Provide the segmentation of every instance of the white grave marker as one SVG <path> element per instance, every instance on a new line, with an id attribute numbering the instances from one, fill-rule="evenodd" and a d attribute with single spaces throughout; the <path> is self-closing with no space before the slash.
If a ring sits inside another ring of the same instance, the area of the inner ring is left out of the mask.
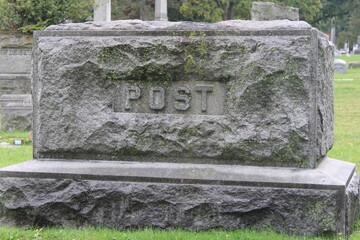
<path id="1" fill-rule="evenodd" d="M 96 0 L 95 2 L 94 17 L 94 21 L 97 22 L 110 22 L 111 20 L 111 0 Z"/>

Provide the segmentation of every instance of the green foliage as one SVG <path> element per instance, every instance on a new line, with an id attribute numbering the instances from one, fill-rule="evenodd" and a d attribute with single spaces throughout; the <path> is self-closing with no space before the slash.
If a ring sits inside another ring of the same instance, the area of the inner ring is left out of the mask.
<path id="1" fill-rule="evenodd" d="M 319 29 L 324 32 L 330 32 L 331 26 L 332 26 L 331 22 L 333 21 L 336 29 L 337 37 L 337 46 L 341 49 L 344 45 L 344 43 L 349 43 L 350 47 L 357 42 L 357 37 L 360 33 L 360 0 L 321 0 L 323 7 L 317 14 L 315 18 L 312 22 L 313 25 Z"/>
<path id="2" fill-rule="evenodd" d="M 112 12 L 112 18 L 113 20 L 124 19 L 134 19 L 149 20 L 153 20 L 154 18 L 154 14 L 155 0 L 112 0 L 111 2 L 112 8 L 111 6 Z"/>
<path id="3" fill-rule="evenodd" d="M 22 32 L 31 32 L 34 30 L 39 30 L 43 29 L 47 26 L 64 22 L 66 20 L 77 22 L 85 21 L 87 17 L 92 16 L 94 1 L 92 0 L 20 0 L 0 0 L 0 28 L 10 30 L 8 29 L 19 30 Z"/>
<path id="4" fill-rule="evenodd" d="M 186 17 L 194 21 L 198 21 L 217 22 L 222 20 L 237 19 L 250 19 L 250 14 L 253 0 L 215 0 L 217 1 L 209 0 L 189 0 L 184 2 L 179 11 Z M 322 5 L 320 0 L 309 0 L 305 1 L 301 0 L 265 0 L 269 2 L 274 2 L 280 5 L 286 6 L 290 6 L 294 7 L 299 8 L 300 19 L 310 22 L 313 21 L 317 13 L 321 10 Z"/>
<path id="5" fill-rule="evenodd" d="M 359 0 L 356 4 L 354 3 L 353 9 L 349 10 L 348 14 L 338 19 L 336 19 L 336 27 L 338 31 L 338 36 L 337 45 L 338 45 L 340 49 L 344 44 L 345 42 L 349 43 L 350 47 L 357 43 L 357 38 L 360 34 L 360 2 Z"/>
<path id="6" fill-rule="evenodd" d="M 127 19 L 138 19 L 151 21 L 154 20 L 155 0 L 112 0 L 111 4 L 112 14 L 112 20 Z M 191 19 L 184 16 L 180 13 L 180 6 L 188 0 L 167 0 L 168 12 L 168 21 L 191 21 Z"/>
<path id="7" fill-rule="evenodd" d="M 280 5 L 287 6 L 296 7 L 294 8 L 299 8 L 299 11 L 300 19 L 308 22 L 311 23 L 313 22 L 317 14 L 323 6 L 322 5 L 321 0 L 305 0 L 307 1 L 301 0 L 275 0 L 272 2 L 274 2 Z"/>
<path id="8" fill-rule="evenodd" d="M 223 15 L 225 12 L 218 3 L 217 1 L 209 0 L 190 0 L 182 4 L 179 12 L 192 21 L 198 21 L 217 22 L 223 20 Z"/>

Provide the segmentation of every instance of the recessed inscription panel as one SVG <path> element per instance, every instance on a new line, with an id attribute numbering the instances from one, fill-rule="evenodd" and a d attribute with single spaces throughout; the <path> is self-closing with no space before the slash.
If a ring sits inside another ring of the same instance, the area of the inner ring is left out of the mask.
<path id="1" fill-rule="evenodd" d="M 156 113 L 179 114 L 215 115 L 223 115 L 225 112 L 225 90 L 226 86 L 225 83 L 206 81 L 184 82 L 174 82 L 166 84 L 142 82 L 138 81 L 134 82 L 129 81 L 120 84 L 115 90 L 113 107 L 115 112 L 134 113 Z"/>

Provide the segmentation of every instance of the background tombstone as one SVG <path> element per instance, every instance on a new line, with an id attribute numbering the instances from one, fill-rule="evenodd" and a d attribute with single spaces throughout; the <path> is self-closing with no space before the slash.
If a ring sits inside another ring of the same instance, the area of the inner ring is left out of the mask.
<path id="1" fill-rule="evenodd" d="M 1 129 L 6 131 L 9 130 L 28 130 L 31 126 L 31 114 L 32 110 L 31 103 L 30 87 L 31 79 L 31 56 L 32 38 L 31 36 L 10 32 L 6 32 L 0 31 L 0 109 Z M 23 104 L 25 103 L 29 106 L 21 106 L 15 107 L 14 104 Z"/>
<path id="2" fill-rule="evenodd" d="M 0 32 L 0 96 L 3 94 L 19 94 L 30 93 L 30 86 L 31 78 L 30 80 L 31 68 L 31 57 L 32 37 L 26 35 L 10 33 L 11 32 Z"/>
<path id="3" fill-rule="evenodd" d="M 32 122 L 32 103 L 30 94 L 5 94 L 0 97 L 0 112 L 1 130 L 6 131 L 12 131 L 17 130 L 26 131 L 31 130 Z"/>
<path id="4" fill-rule="evenodd" d="M 360 68 L 360 62 L 349 62 L 348 67 L 348 69 Z"/>
<path id="5" fill-rule="evenodd" d="M 274 3 L 270 2 L 252 2 L 251 17 L 252 20 L 259 21 L 279 20 L 286 19 L 294 21 L 299 21 L 299 9 L 297 8 L 280 6 Z"/>
<path id="6" fill-rule="evenodd" d="M 352 52 L 356 55 L 360 54 L 360 48 L 356 49 Z"/>
<path id="7" fill-rule="evenodd" d="M 111 0 L 96 0 L 95 3 L 96 5 L 94 11 L 94 21 L 97 22 L 110 22 L 111 20 Z"/>
<path id="8" fill-rule="evenodd" d="M 29 131 L 31 130 L 32 122 L 32 104 L 30 103 L 9 103 L 1 109 L 0 117 L 1 121 L 1 130 L 6 131 L 15 131 L 13 130 Z"/>
<path id="9" fill-rule="evenodd" d="M 339 59 L 335 59 L 334 62 L 334 72 L 336 73 L 345 74 L 346 72 L 346 61 Z"/>
<path id="10" fill-rule="evenodd" d="M 35 35 L 33 78 L 33 95 L 34 109 L 33 126 L 34 160 L 0 169 L 1 224 L 45 224 L 53 226 L 99 226 L 117 228 L 147 227 L 198 229 L 223 228 L 229 229 L 271 227 L 278 231 L 295 234 L 314 235 L 325 233 L 340 233 L 348 235 L 359 212 L 359 181 L 354 164 L 326 158 L 326 154 L 333 144 L 333 47 L 325 35 L 304 22 L 275 21 L 269 22 L 247 21 L 228 21 L 211 24 L 180 22 L 116 21 L 104 24 L 92 23 L 51 26 Z"/>
<path id="11" fill-rule="evenodd" d="M 166 21 L 168 20 L 167 11 L 167 0 L 155 0 L 155 21 Z"/>

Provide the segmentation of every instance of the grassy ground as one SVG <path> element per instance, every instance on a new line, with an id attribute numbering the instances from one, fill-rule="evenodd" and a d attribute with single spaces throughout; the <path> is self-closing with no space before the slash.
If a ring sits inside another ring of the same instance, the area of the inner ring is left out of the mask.
<path id="1" fill-rule="evenodd" d="M 312 238 L 292 237 L 275 233 L 272 231 L 261 232 L 248 230 L 228 231 L 217 230 L 202 232 L 193 232 L 177 230 L 168 231 L 154 230 L 149 229 L 137 231 L 119 231 L 108 229 L 98 229 L 90 228 L 79 230 L 70 230 L 49 228 L 45 229 L 29 229 L 0 227 L 0 240 L 26 240 L 30 239 L 63 240 L 78 240 L 82 239 L 93 240 L 97 239 L 106 240 L 151 240 L 210 240 L 230 240 L 234 239 L 241 240 L 266 240 L 270 239 L 279 240 L 298 240 L 302 239 L 311 240 L 324 240 L 329 238 L 324 237 Z M 328 155 L 330 157 L 355 163 L 358 165 L 358 173 L 360 173 L 360 69 L 352 69 L 346 74 L 337 74 L 333 77 L 340 80 L 335 80 L 334 84 L 335 104 L 335 143 L 333 148 Z M 32 158 L 32 149 L 30 145 L 25 145 L 15 148 L 0 148 L 0 167 L 6 166 L 27 160 Z M 7 142 L 12 143 L 16 139 L 22 139 L 25 144 L 29 142 L 29 137 L 28 133 L 21 132 L 9 133 L 0 132 L 0 142 Z M 360 239 L 360 222 L 358 220 L 356 229 L 349 239 L 354 240 Z M 360 55 L 348 57 L 345 56 L 340 58 L 348 62 L 360 61 Z M 334 239 L 344 239 L 341 235 Z M 339 79 L 353 79 L 352 81 Z"/>
<path id="2" fill-rule="evenodd" d="M 294 237 L 278 234 L 272 231 L 266 231 L 260 232 L 252 230 L 239 230 L 235 231 L 213 230 L 200 232 L 177 230 L 165 231 L 167 230 L 157 230 L 147 229 L 139 231 L 120 231 L 108 229 L 102 229 L 88 228 L 80 230 L 72 230 L 50 229 L 52 228 L 44 229 L 27 230 L 16 228 L 8 228 L 4 227 L 0 229 L 0 239 L 3 240 L 43 239 L 50 240 L 89 240 L 236 240 L 300 240 L 304 239 L 309 240 L 323 240 L 326 238 L 316 237 L 312 238 Z M 340 236 L 332 239 L 344 239 Z"/>
<path id="3" fill-rule="evenodd" d="M 335 74 L 334 88 L 335 110 L 335 143 L 332 150 L 328 154 L 329 157 L 335 158 L 341 160 L 352 162 L 357 164 L 358 173 L 360 173 L 360 69 L 348 69 L 346 74 Z M 350 57 L 339 57 L 348 62 L 360 62 L 360 55 L 354 55 Z M 342 79 L 353 79 L 352 81 L 346 80 L 339 80 Z"/>
<path id="4" fill-rule="evenodd" d="M 0 168 L 3 167 L 11 165 L 28 160 L 32 159 L 32 148 L 30 139 L 29 132 L 4 132 L 0 131 L 0 144 L 3 143 L 7 143 L 9 147 L 0 147 Z M 19 139 L 22 140 L 22 145 L 17 147 L 11 147 L 14 143 L 14 141 Z"/>

